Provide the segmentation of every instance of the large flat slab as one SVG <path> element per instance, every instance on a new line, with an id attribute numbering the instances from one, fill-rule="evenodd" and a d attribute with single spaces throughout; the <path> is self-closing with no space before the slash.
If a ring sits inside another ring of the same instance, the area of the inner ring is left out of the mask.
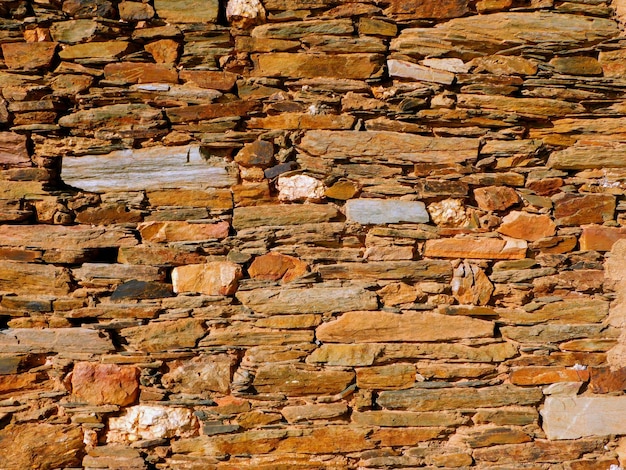
<path id="1" fill-rule="evenodd" d="M 582 437 L 626 434 L 626 396 L 598 396 L 594 397 L 572 396 L 551 396 L 546 398 L 541 414 L 543 418 L 543 428 L 549 439 L 577 439 Z"/>
<path id="2" fill-rule="evenodd" d="M 449 137 L 447 138 L 431 137 L 387 131 L 342 131 L 312 130 L 305 134 L 297 148 L 311 155 L 326 158 L 356 158 L 388 162 L 456 163 L 474 160 L 478 157 L 479 139 Z"/>
<path id="3" fill-rule="evenodd" d="M 84 190 L 97 192 L 176 188 L 187 189 L 202 189 L 218 187 L 227 187 L 237 183 L 237 178 L 230 174 L 226 165 L 217 165 L 206 163 L 199 146 L 190 145 L 174 147 L 156 147 L 144 149 L 115 151 L 105 155 L 87 155 L 79 157 L 64 157 L 61 176 L 64 182 Z"/>

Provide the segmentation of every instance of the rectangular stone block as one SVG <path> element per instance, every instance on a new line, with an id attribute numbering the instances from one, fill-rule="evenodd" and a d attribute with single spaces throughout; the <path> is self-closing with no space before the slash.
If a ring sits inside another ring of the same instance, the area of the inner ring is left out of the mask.
<path id="1" fill-rule="evenodd" d="M 360 287 L 350 286 L 342 287 L 314 287 L 306 289 L 289 289 L 271 288 L 237 292 L 235 297 L 247 307 L 258 313 L 269 314 L 323 313 L 328 312 L 344 312 L 352 310 L 372 310 L 378 307 L 377 295 Z"/>
<path id="2" fill-rule="evenodd" d="M 97 192 L 148 189 L 161 190 L 166 188 L 201 189 L 230 186 L 237 183 L 237 178 L 230 173 L 226 164 L 208 164 L 198 146 L 181 146 L 179 147 L 155 147 L 143 149 L 131 149 L 112 152 L 106 155 L 88 155 L 80 157 L 67 157 L 63 158 L 62 179 L 66 183 L 84 190 Z"/>
<path id="3" fill-rule="evenodd" d="M 139 242 L 130 230 L 119 228 L 85 226 L 33 225 L 0 225 L 0 246 L 19 247 L 25 247 L 39 249 L 57 249 L 64 248 L 81 249 L 135 246 Z"/>
<path id="4" fill-rule="evenodd" d="M 290 205 L 266 205 L 234 208 L 233 227 L 237 230 L 247 229 L 262 226 L 275 226 L 309 224 L 317 224 L 330 221 L 339 215 L 337 209 L 332 205 L 311 204 L 307 205 L 292 204 Z"/>
<path id="5" fill-rule="evenodd" d="M 575 439 L 594 436 L 600 437 L 604 436 L 626 434 L 626 396 L 576 396 L 572 397 L 548 396 L 541 412 L 543 419 L 543 428 L 548 438 L 553 440 L 562 439 Z"/>
<path id="6" fill-rule="evenodd" d="M 114 346 L 109 338 L 98 331 L 84 328 L 57 328 L 45 329 L 23 328 L 14 328 L 0 331 L 0 353 L 84 353 L 103 354 L 114 350 Z"/>
<path id="7" fill-rule="evenodd" d="M 0 132 L 0 168 L 6 166 L 10 168 L 13 167 L 28 167 L 32 165 L 29 157 L 27 146 L 27 140 L 26 136 L 20 134 L 9 132 Z"/>
<path id="8" fill-rule="evenodd" d="M 437 260 L 422 260 L 418 261 L 398 261 L 358 263 L 340 263 L 328 265 L 322 265 L 318 267 L 318 271 L 323 279 L 327 280 L 334 279 L 343 279 L 348 280 L 353 279 L 370 280 L 374 281 L 379 280 L 433 281 L 447 281 L 451 279 L 452 275 L 452 268 L 449 262 Z"/>
<path id="9" fill-rule="evenodd" d="M 352 54 L 312 54 L 276 52 L 277 53 L 253 54 L 252 59 L 254 63 L 254 74 L 258 76 L 275 77 L 304 78 L 329 77 L 343 79 L 365 79 L 379 77 L 382 72 L 382 56 L 377 54 L 356 53 Z"/>
<path id="10" fill-rule="evenodd" d="M 345 210 L 346 216 L 348 220 L 364 225 L 371 224 L 381 224 L 407 222 L 420 223 L 425 223 L 429 221 L 429 216 L 424 203 L 419 201 L 384 200 L 380 199 L 354 199 L 346 201 Z"/>
<path id="11" fill-rule="evenodd" d="M 457 163 L 475 160 L 478 155 L 479 140 L 470 138 L 442 137 L 431 137 L 387 131 L 340 131 L 314 130 L 306 133 L 297 148 L 310 155 L 326 158 L 338 158 L 342 159 L 357 158 L 365 158 L 386 163 L 394 162 L 403 163 L 410 162 L 417 163 L 421 162 L 438 163 Z"/>
<path id="12" fill-rule="evenodd" d="M 452 238 L 431 240 L 427 240 L 425 245 L 424 256 L 436 258 L 459 258 L 482 259 L 522 259 L 526 257 L 527 246 L 527 242 L 523 240 L 490 238 L 476 238 L 463 237 L 459 238 Z"/>

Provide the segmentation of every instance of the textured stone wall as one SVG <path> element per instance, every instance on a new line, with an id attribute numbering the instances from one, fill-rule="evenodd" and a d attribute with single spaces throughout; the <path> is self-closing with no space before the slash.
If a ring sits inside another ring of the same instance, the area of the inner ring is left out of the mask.
<path id="1" fill-rule="evenodd" d="M 110 0 L 0 1 L 0 470 L 73 468 L 228 470 L 436 468 L 606 470 L 626 467 L 626 352 L 625 316 L 626 214 L 626 44 L 620 24 L 626 5 L 598 0 L 230 0 Z"/>

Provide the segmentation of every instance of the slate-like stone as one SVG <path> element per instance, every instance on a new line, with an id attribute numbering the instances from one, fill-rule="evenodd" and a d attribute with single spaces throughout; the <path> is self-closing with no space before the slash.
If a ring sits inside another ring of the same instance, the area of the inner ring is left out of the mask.
<path id="1" fill-rule="evenodd" d="M 382 73 L 382 55 L 360 53 L 348 54 L 312 54 L 276 52 L 263 54 L 253 54 L 252 59 L 255 66 L 254 75 L 264 77 L 314 78 L 319 77 L 329 77 L 345 79 L 365 79 L 379 77 Z"/>
<path id="2" fill-rule="evenodd" d="M 9 328 L 0 332 L 0 352 L 7 353 L 80 353 L 103 354 L 113 351 L 114 347 L 109 337 L 95 330 L 83 328 L 52 328 L 44 329 L 22 328 Z"/>
<path id="3" fill-rule="evenodd" d="M 379 131 L 360 132 L 356 131 L 330 131 L 319 130 L 306 132 L 297 148 L 311 155 L 326 158 L 369 158 L 386 163 L 395 162 L 457 163 L 475 160 L 478 155 L 478 140 L 469 138 L 446 138 L 428 137 L 397 132 Z"/>
<path id="4" fill-rule="evenodd" d="M 196 319 L 183 319 L 179 320 L 159 322 L 143 326 L 126 328 L 122 329 L 120 333 L 129 343 L 129 347 L 135 350 L 149 352 L 159 352 L 173 349 L 192 348 L 196 346 L 197 341 L 205 335 L 204 321 Z"/>
<path id="5" fill-rule="evenodd" d="M 133 404 L 139 395 L 139 369 L 133 366 L 118 366 L 114 364 L 103 364 L 84 362 L 80 362 L 74 365 L 71 378 L 72 392 L 77 399 L 95 405 L 111 404 L 123 406 Z"/>
<path id="6" fill-rule="evenodd" d="M 430 257 L 455 258 L 498 259 L 522 259 L 526 257 L 527 247 L 527 241 L 508 239 L 506 240 L 494 238 L 477 238 L 461 237 L 459 238 L 452 238 L 432 240 L 427 240 L 425 245 L 424 256 Z"/>
<path id="7" fill-rule="evenodd" d="M 416 388 L 407 390 L 389 391 L 380 392 L 377 402 L 381 407 L 392 410 L 397 409 L 413 411 L 425 411 L 452 410 L 462 408 L 481 408 L 514 405 L 535 405 L 542 400 L 543 396 L 540 389 L 518 387 L 511 385 L 500 385 L 477 389 L 468 387 L 429 389 Z"/>
<path id="8" fill-rule="evenodd" d="M 493 322 L 457 316 L 452 317 L 430 312 L 413 312 L 409 311 L 399 314 L 387 312 L 354 311 L 345 313 L 337 319 L 320 325 L 316 331 L 316 337 L 323 342 L 349 343 L 360 342 L 370 343 L 385 342 L 414 342 L 445 341 L 466 338 L 489 337 L 493 336 Z"/>
<path id="9" fill-rule="evenodd" d="M 284 393 L 288 396 L 333 395 L 342 392 L 354 379 L 354 372 L 335 370 L 320 370 L 298 367 L 292 364 L 286 365 L 269 365 L 261 366 L 255 376 L 253 383 L 256 390 L 261 393 L 274 392 Z"/>
<path id="10" fill-rule="evenodd" d="M 164 188 L 201 189 L 230 186 L 235 183 L 235 179 L 224 164 L 209 164 L 203 157 L 199 148 L 195 146 L 183 146 L 181 147 L 156 147 L 138 150 L 127 150 L 112 152 L 106 155 L 90 155 L 77 158 L 67 157 L 63 159 L 62 178 L 66 183 L 89 191 L 112 191 L 135 190 L 139 188 L 159 190 Z"/>
<path id="11" fill-rule="evenodd" d="M 155 0 L 154 5 L 158 17 L 172 23 L 216 23 L 218 16 L 219 4 L 217 0 L 212 0 L 200 2 L 193 0 Z"/>
<path id="12" fill-rule="evenodd" d="M 0 132 L 0 167 L 7 167 L 11 168 L 20 167 L 30 167 L 32 164 L 29 155 L 27 145 L 27 137 L 16 133 L 8 132 Z"/>
<path id="13" fill-rule="evenodd" d="M 175 68 L 164 64 L 136 63 L 129 62 L 118 62 L 107 64 L 104 69 L 105 79 L 123 83 L 178 83 L 178 73 Z"/>
<path id="14" fill-rule="evenodd" d="M 334 205 L 328 204 L 322 205 L 315 204 L 311 205 L 265 205 L 250 207 L 243 207 L 235 208 L 232 225 L 236 230 L 240 230 L 264 226 L 301 225 L 299 224 L 321 223 L 328 222 L 337 217 L 338 211 Z"/>
<path id="15" fill-rule="evenodd" d="M 147 440 L 177 437 L 190 437 L 197 433 L 198 422 L 191 409 L 154 405 L 138 405 L 124 409 L 125 413 L 118 417 L 111 417 L 108 421 L 107 443 L 121 443 L 126 445 L 138 440 Z"/>
<path id="16" fill-rule="evenodd" d="M 176 267 L 172 272 L 172 280 L 174 292 L 179 293 L 188 292 L 203 293 L 207 295 L 231 295 L 235 293 L 238 286 L 238 282 L 242 276 L 242 269 L 240 265 L 229 261 L 218 261 L 202 264 L 196 264 Z"/>
<path id="17" fill-rule="evenodd" d="M 364 225 L 374 224 L 398 223 L 403 222 L 424 223 L 429 221 L 429 216 L 424 203 L 419 201 L 381 200 L 383 199 L 353 199 L 348 201 L 345 206 L 345 212 L 348 220 Z"/>
<path id="18" fill-rule="evenodd" d="M 129 300 L 155 299 L 169 297 L 173 296 L 172 285 L 159 282 L 134 280 L 130 280 L 118 285 L 110 297 L 112 301 Z"/>
<path id="19" fill-rule="evenodd" d="M 247 307 L 259 313 L 266 314 L 285 314 L 308 313 L 341 312 L 353 310 L 375 310 L 379 305 L 375 294 L 360 287 L 348 286 L 342 287 L 328 287 L 320 286 L 306 289 L 290 289 L 270 288 L 259 290 L 244 291 L 240 290 L 236 294 L 237 299 Z"/>
<path id="20" fill-rule="evenodd" d="M 554 213 L 556 224 L 564 226 L 572 226 L 585 224 L 602 223 L 613 218 L 616 202 L 614 196 L 606 194 L 589 194 L 567 193 L 560 193 L 553 197 L 554 205 Z"/>
<path id="21" fill-rule="evenodd" d="M 365 263 L 343 263 L 320 265 L 317 269 L 323 279 L 366 280 L 370 281 L 385 280 L 400 280 L 412 282 L 421 281 L 449 281 L 452 276 L 452 268 L 449 262 L 437 260 L 422 260 L 418 261 L 385 261 L 379 262 L 373 261 Z"/>
<path id="22" fill-rule="evenodd" d="M 20 69 L 29 70 L 49 67 L 53 59 L 57 45 L 55 42 L 35 42 L 19 43 L 15 43 L 5 43 L 1 45 L 3 55 L 6 66 L 10 69 Z"/>

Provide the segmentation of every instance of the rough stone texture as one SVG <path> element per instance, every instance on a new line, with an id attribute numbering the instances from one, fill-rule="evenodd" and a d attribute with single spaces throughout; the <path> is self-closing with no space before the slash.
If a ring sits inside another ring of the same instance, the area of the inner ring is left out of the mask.
<path id="1" fill-rule="evenodd" d="M 625 1 L 371 0 L 17 0 L 0 2 L 0 468 L 190 470 L 338 470 L 402 468 L 512 470 L 606 470 L 611 466 L 626 468 L 625 431 L 618 425 L 625 388 L 626 335 L 626 202 Z"/>
<path id="2" fill-rule="evenodd" d="M 137 398 L 139 391 L 139 369 L 132 366 L 119 366 L 112 364 L 97 364 L 85 362 L 75 364 L 72 374 L 71 381 L 73 394 L 79 400 L 95 405 L 111 404 L 123 406 L 133 404 Z"/>
<path id="3" fill-rule="evenodd" d="M 231 262 L 212 262 L 204 264 L 181 266 L 175 268 L 172 272 L 172 281 L 174 292 L 178 293 L 185 292 L 197 292 L 209 295 L 231 295 L 235 293 L 237 289 L 239 280 L 242 276 L 242 271 L 240 266 Z"/>

